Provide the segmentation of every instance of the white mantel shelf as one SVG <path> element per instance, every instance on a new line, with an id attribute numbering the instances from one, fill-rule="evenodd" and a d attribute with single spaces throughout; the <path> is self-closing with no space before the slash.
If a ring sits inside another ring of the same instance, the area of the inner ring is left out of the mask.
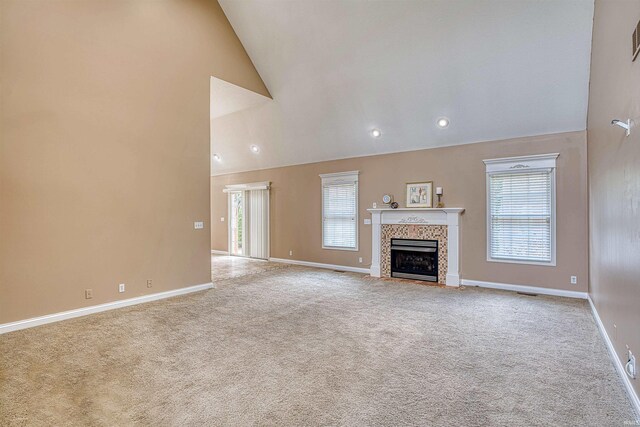
<path id="1" fill-rule="evenodd" d="M 447 234 L 448 258 L 446 281 L 447 286 L 460 286 L 459 261 L 459 217 L 464 212 L 464 208 L 457 208 L 383 208 L 367 209 L 372 216 L 372 255 L 371 276 L 381 277 L 381 230 L 383 224 L 439 225 L 447 225 Z"/>
<path id="2" fill-rule="evenodd" d="M 393 212 L 402 211 L 429 212 L 435 212 L 456 213 L 460 213 L 464 212 L 465 208 L 395 208 L 397 209 L 389 208 L 371 208 L 366 211 L 372 212 L 395 211 Z"/>

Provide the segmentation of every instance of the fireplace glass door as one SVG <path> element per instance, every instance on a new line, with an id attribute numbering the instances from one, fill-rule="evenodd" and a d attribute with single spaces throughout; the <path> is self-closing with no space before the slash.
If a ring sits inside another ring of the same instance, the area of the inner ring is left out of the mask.
<path id="1" fill-rule="evenodd" d="M 391 276 L 394 277 L 438 282 L 438 240 L 391 239 Z"/>

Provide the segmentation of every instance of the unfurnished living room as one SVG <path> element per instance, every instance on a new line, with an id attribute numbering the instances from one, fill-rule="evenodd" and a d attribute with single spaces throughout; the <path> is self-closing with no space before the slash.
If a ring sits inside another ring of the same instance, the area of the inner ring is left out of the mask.
<path id="1" fill-rule="evenodd" d="M 640 426 L 638 363 L 640 349 L 640 0 L 0 0 L 0 426 Z"/>

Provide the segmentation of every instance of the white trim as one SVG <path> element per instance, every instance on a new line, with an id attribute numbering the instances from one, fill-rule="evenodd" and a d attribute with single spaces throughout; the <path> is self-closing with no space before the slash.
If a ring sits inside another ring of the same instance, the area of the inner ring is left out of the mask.
<path id="1" fill-rule="evenodd" d="M 487 262 L 516 264 L 533 265 L 551 267 L 556 267 L 557 265 L 556 261 L 552 260 L 551 262 L 539 261 L 535 261 L 524 259 L 522 260 L 506 258 L 491 258 L 489 254 L 487 254 Z"/>
<path id="2" fill-rule="evenodd" d="M 394 212 L 408 211 L 421 212 L 435 212 L 456 213 L 460 213 L 464 212 L 465 208 L 399 208 L 392 209 L 394 208 L 370 208 L 366 210 L 371 213 L 376 212 L 381 212 L 385 211 Z"/>
<path id="3" fill-rule="evenodd" d="M 582 299 L 587 299 L 588 295 L 586 292 L 572 291 L 557 289 L 537 287 L 525 285 L 508 284 L 502 283 L 491 282 L 463 279 L 462 281 L 462 285 L 504 290 L 519 292 L 532 293 L 538 294 L 573 298 Z"/>
<path id="4" fill-rule="evenodd" d="M 354 171 L 350 171 L 331 173 L 321 174 L 319 175 L 324 182 L 342 181 L 349 182 L 358 181 L 359 169 Z"/>
<path id="5" fill-rule="evenodd" d="M 550 153 L 548 154 L 544 154 L 512 157 L 489 159 L 482 160 L 486 166 L 486 173 L 505 172 L 513 172 L 513 170 L 555 168 L 556 166 L 556 160 L 560 153 Z"/>
<path id="6" fill-rule="evenodd" d="M 370 274 L 370 270 L 367 268 L 354 267 L 330 264 L 319 263 L 306 261 L 287 259 L 273 258 L 269 258 L 269 261 L 273 262 L 289 264 L 305 266 L 325 269 L 338 270 L 357 273 Z"/>
<path id="7" fill-rule="evenodd" d="M 371 265 L 370 270 L 370 275 L 373 277 L 381 277 L 381 274 L 380 267 L 378 264 L 377 266 Z"/>
<path id="8" fill-rule="evenodd" d="M 445 284 L 448 286 L 452 286 L 456 287 L 460 286 L 461 280 L 459 274 L 455 273 L 447 273 L 445 277 Z"/>
<path id="9" fill-rule="evenodd" d="M 0 324 L 0 334 L 6 333 L 64 320 L 101 312 L 139 304 L 205 290 L 215 288 L 214 283 L 209 283 L 201 284 L 168 291 L 141 296 L 128 299 L 115 301 L 98 305 L 91 306 L 47 315 L 3 324 Z"/>
<path id="10" fill-rule="evenodd" d="M 226 185 L 223 191 L 225 193 L 237 191 L 261 190 L 268 190 L 270 187 L 270 181 L 263 181 L 265 182 L 260 182 L 241 184 L 236 184 Z"/>
<path id="11" fill-rule="evenodd" d="M 355 248 L 341 247 L 324 246 L 323 244 L 322 249 L 324 250 L 331 250 L 348 251 L 357 252 L 359 251 L 358 244 L 357 242 Z M 356 232 L 356 239 L 358 239 L 358 232 Z"/>
<path id="12" fill-rule="evenodd" d="M 603 338 L 617 372 L 621 378 L 627 393 L 631 401 L 633 407 L 636 413 L 636 422 L 640 424 L 640 399 L 633 387 L 629 378 L 626 373 L 622 362 L 618 356 L 601 319 L 590 296 L 587 297 L 591 308 L 593 317 Z"/>
<path id="13" fill-rule="evenodd" d="M 213 250 L 212 248 L 211 252 L 212 254 L 223 255 L 229 255 L 229 253 L 228 251 L 218 250 Z"/>

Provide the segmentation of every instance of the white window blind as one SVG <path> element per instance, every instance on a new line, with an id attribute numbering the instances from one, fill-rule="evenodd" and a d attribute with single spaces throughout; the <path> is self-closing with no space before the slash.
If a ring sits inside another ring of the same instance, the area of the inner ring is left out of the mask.
<path id="1" fill-rule="evenodd" d="M 335 174 L 322 174 L 322 218 L 323 248 L 336 249 L 357 250 L 358 246 L 358 202 L 358 172 L 347 172 Z"/>
<path id="2" fill-rule="evenodd" d="M 490 172 L 488 163 L 488 259 L 497 261 L 526 262 L 549 264 L 555 264 L 555 203 L 554 199 L 555 189 L 555 157 L 553 157 L 553 167 L 535 167 L 539 166 L 549 166 L 549 162 L 539 164 L 540 156 L 536 156 L 533 161 L 521 160 L 513 162 L 513 158 L 501 167 L 493 163 Z"/>

